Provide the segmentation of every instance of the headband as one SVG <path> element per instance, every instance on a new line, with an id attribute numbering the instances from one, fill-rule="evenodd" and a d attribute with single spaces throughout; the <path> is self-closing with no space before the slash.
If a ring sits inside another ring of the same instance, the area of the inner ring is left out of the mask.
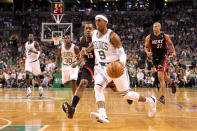
<path id="1" fill-rule="evenodd" d="M 102 18 L 104 20 L 108 23 L 108 21 L 107 17 L 106 17 L 102 15 L 96 15 L 95 19 L 98 18 Z"/>

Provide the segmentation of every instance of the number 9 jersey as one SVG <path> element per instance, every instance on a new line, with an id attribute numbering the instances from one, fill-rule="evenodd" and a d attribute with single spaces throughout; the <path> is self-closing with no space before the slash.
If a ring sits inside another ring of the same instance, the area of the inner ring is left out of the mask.
<path id="1" fill-rule="evenodd" d="M 93 31 L 92 42 L 94 46 L 94 51 L 96 59 L 96 62 L 108 63 L 113 61 L 117 61 L 119 58 L 118 52 L 116 48 L 111 44 L 110 40 L 110 36 L 112 32 L 111 28 L 110 30 L 109 28 L 106 33 L 100 37 L 98 37 L 98 30 Z"/>

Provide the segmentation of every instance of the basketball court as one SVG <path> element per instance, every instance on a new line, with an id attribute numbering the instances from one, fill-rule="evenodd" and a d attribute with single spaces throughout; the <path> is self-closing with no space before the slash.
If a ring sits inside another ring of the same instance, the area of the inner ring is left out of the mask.
<path id="1" fill-rule="evenodd" d="M 26 89 L 20 88 L 0 88 L 0 130 L 5 131 L 197 131 L 197 89 L 193 88 L 178 88 L 176 94 L 172 94 L 170 88 L 166 88 L 166 104 L 157 103 L 157 112 L 155 116 L 150 118 L 147 114 L 147 105 L 135 102 L 132 104 L 128 104 L 126 100 L 122 99 L 122 96 L 117 92 L 113 92 L 110 88 L 105 89 L 106 108 L 108 117 L 110 123 L 103 123 L 93 122 L 90 118 L 90 112 L 98 111 L 93 89 L 86 89 L 76 109 L 76 112 L 73 119 L 68 119 L 61 106 L 63 102 L 67 101 L 71 102 L 72 98 L 72 92 L 70 88 L 45 88 L 43 97 L 39 97 L 39 92 L 37 88 L 33 89 L 32 95 L 28 98 L 26 97 Z M 42 32 L 41 41 L 54 41 L 55 45 L 59 44 L 59 40 L 63 39 L 65 33 L 70 33 L 72 39 L 73 37 L 73 27 L 72 23 L 61 23 L 62 18 L 64 15 L 64 4 L 61 2 L 53 2 L 51 8 L 51 14 L 55 21 L 55 23 L 42 23 Z M 147 97 L 155 95 L 158 99 L 160 95 L 156 88 L 132 88 L 133 92 L 134 90 Z"/>
<path id="2" fill-rule="evenodd" d="M 77 108 L 73 119 L 68 119 L 63 111 L 62 112 L 61 106 L 64 101 L 71 101 L 72 97 L 72 91 L 69 89 L 60 89 L 56 88 L 52 89 L 45 89 L 45 94 L 43 98 L 39 98 L 36 88 L 33 92 L 32 96 L 29 98 L 25 98 L 25 89 L 12 89 L 9 88 L 5 89 L 0 89 L 0 129 L 3 131 L 49 131 L 105 131 L 113 130 L 114 131 L 129 131 L 133 130 L 146 131 L 167 131 L 165 130 L 174 131 L 197 131 L 197 102 L 196 98 L 197 94 L 196 90 L 193 89 L 179 88 L 176 94 L 174 95 L 171 94 L 171 89 L 168 88 L 166 100 L 167 101 L 165 105 L 163 105 L 158 102 L 157 105 L 157 112 L 155 117 L 151 118 L 147 117 L 147 107 L 142 103 L 134 103 L 130 105 L 126 101 L 122 99 L 118 92 L 114 92 L 110 89 L 105 89 L 106 103 L 106 108 L 110 122 L 109 124 L 105 124 L 94 122 L 92 122 L 89 116 L 91 112 L 97 109 L 94 96 L 94 91 L 91 89 L 85 91 L 83 97 L 80 102 Z M 139 88 L 135 89 L 132 89 L 137 91 L 146 96 L 151 96 L 155 93 L 157 97 L 159 97 L 158 93 L 156 89 L 150 88 Z"/>

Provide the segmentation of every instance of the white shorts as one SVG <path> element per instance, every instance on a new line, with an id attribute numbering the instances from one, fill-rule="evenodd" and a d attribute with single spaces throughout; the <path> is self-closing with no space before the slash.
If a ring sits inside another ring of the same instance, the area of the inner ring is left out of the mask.
<path id="1" fill-rule="evenodd" d="M 130 81 L 127 69 L 125 67 L 124 73 L 118 78 L 110 78 L 107 73 L 106 70 L 106 66 L 102 66 L 99 64 L 95 66 L 94 71 L 95 72 L 97 72 L 97 74 L 95 74 L 95 79 L 94 77 L 95 83 L 96 86 L 97 84 L 103 87 L 104 89 L 113 79 L 114 84 L 115 84 L 118 91 L 122 92 L 126 91 L 130 89 Z"/>
<path id="2" fill-rule="evenodd" d="M 31 62 L 25 61 L 25 71 L 31 72 L 33 75 L 37 76 L 41 74 L 40 63 L 38 59 L 37 61 L 33 62 Z"/>
<path id="3" fill-rule="evenodd" d="M 62 64 L 62 82 L 63 84 L 69 81 L 73 80 L 77 80 L 78 76 L 78 72 L 79 70 L 78 66 L 75 68 L 70 67 L 72 66 L 63 66 Z"/>

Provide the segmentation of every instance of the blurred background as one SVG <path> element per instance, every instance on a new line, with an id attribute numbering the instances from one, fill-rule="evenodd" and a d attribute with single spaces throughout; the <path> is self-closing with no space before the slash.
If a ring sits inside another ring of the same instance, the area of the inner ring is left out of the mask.
<path id="1" fill-rule="evenodd" d="M 169 35 L 175 47 L 177 55 L 176 59 L 172 58 L 171 54 L 168 55 L 170 59 L 168 73 L 175 82 L 181 87 L 197 87 L 197 40 L 197 0 L 60 0 L 0 0 L 0 87 L 25 87 L 25 74 L 24 70 L 25 52 L 24 45 L 27 39 L 29 33 L 33 33 L 36 41 L 38 41 L 41 47 L 42 51 L 40 58 L 42 72 L 41 79 L 42 77 L 43 86 L 49 86 L 51 87 L 58 83 L 61 85 L 61 77 L 57 77 L 55 71 L 56 49 L 52 41 L 41 41 L 42 31 L 42 23 L 55 23 L 55 21 L 51 14 L 51 2 L 64 2 L 64 15 L 60 23 L 72 23 L 73 37 L 72 43 L 79 45 L 79 39 L 83 34 L 83 25 L 88 21 L 94 23 L 94 18 L 96 14 L 102 13 L 106 14 L 109 20 L 108 28 L 110 28 L 117 33 L 120 37 L 127 54 L 127 61 L 131 82 L 131 87 L 159 87 L 156 76 L 156 72 L 152 64 L 152 60 L 147 58 L 144 49 L 146 35 L 152 32 L 152 24 L 157 21 L 161 23 L 162 27 L 162 31 Z M 32 81 L 32 84 L 36 85 L 36 81 Z"/>

